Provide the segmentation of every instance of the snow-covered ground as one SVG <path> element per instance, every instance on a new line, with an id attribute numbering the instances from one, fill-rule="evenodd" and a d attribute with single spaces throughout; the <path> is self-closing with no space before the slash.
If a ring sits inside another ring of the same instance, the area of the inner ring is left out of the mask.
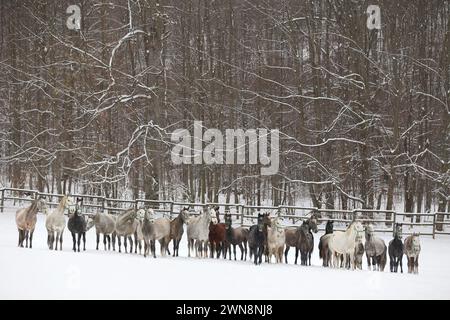
<path id="1" fill-rule="evenodd" d="M 316 248 L 320 233 L 315 236 L 315 248 L 311 268 L 291 264 L 264 264 L 256 266 L 249 262 L 208 259 L 187 258 L 187 247 L 184 237 L 180 247 L 180 257 L 148 258 L 139 255 L 95 250 L 95 233 L 92 228 L 87 235 L 87 248 L 85 252 L 75 253 L 71 251 L 72 243 L 70 234 L 66 228 L 64 236 L 63 251 L 49 251 L 46 246 L 45 216 L 39 214 L 32 249 L 17 248 L 18 233 L 15 224 L 13 208 L 0 215 L 0 299 L 69 299 L 73 298 L 94 299 L 450 299 L 450 274 L 448 270 L 450 262 L 450 236 L 441 236 L 434 240 L 429 237 L 421 237 L 422 251 L 419 263 L 419 275 L 401 274 L 391 274 L 387 265 L 384 273 L 368 271 L 364 260 L 363 271 L 335 270 L 321 267 L 321 261 Z M 290 263 L 294 261 L 292 248 L 290 254 Z M 404 257 L 404 268 L 407 272 L 406 261 Z"/>

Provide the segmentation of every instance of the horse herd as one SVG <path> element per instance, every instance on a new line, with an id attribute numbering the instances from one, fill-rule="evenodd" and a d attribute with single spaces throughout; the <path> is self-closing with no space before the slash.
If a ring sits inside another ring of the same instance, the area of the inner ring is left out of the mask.
<path id="1" fill-rule="evenodd" d="M 94 226 L 96 231 L 96 249 L 99 249 L 100 236 L 103 235 L 104 250 L 115 250 L 116 238 L 118 245 L 118 251 L 122 252 L 122 239 L 126 253 L 132 253 L 134 243 L 134 253 L 143 254 L 145 258 L 150 254 L 156 259 L 155 242 L 159 242 L 161 256 L 170 255 L 169 242 L 173 243 L 173 256 L 178 256 L 180 242 L 186 228 L 189 258 L 192 250 L 197 257 L 211 257 L 232 259 L 231 248 L 233 246 L 233 256 L 236 261 L 236 246 L 240 248 L 241 260 L 247 260 L 247 247 L 250 259 L 257 265 L 262 264 L 263 254 L 266 262 L 270 263 L 273 255 L 277 263 L 282 263 L 284 254 L 284 262 L 288 264 L 288 253 L 291 247 L 295 248 L 295 265 L 300 251 L 300 265 L 311 265 L 311 258 L 314 248 L 314 233 L 318 232 L 318 217 L 313 213 L 298 227 L 282 227 L 280 216 L 271 217 L 269 213 L 258 213 L 257 223 L 249 228 L 232 226 L 232 218 L 230 214 L 225 214 L 223 224 L 220 220 L 218 208 L 207 207 L 195 216 L 191 216 L 187 207 L 183 208 L 176 218 L 171 220 L 165 217 L 157 218 L 151 208 L 129 209 L 118 215 L 113 215 L 105 212 L 84 215 L 79 211 L 84 199 L 80 198 L 73 199 L 66 194 L 57 207 L 50 213 L 44 198 L 35 199 L 30 206 L 16 211 L 16 222 L 19 234 L 18 246 L 32 247 L 33 234 L 37 220 L 36 216 L 39 211 L 46 215 L 47 243 L 50 250 L 62 250 L 63 234 L 66 225 L 65 210 L 69 211 L 67 226 L 72 235 L 73 251 L 80 251 L 81 238 L 85 249 L 85 233 Z M 362 260 L 365 252 L 369 269 L 384 271 L 388 252 L 391 272 L 403 271 L 402 262 L 404 253 L 407 257 L 408 273 L 418 273 L 418 259 L 421 249 L 419 235 L 415 233 L 402 240 L 402 224 L 395 223 L 394 237 L 387 246 L 383 240 L 375 235 L 372 225 L 355 220 L 343 231 L 334 231 L 333 220 L 327 220 L 325 234 L 319 239 L 318 250 L 324 267 L 355 269 L 362 269 Z"/>

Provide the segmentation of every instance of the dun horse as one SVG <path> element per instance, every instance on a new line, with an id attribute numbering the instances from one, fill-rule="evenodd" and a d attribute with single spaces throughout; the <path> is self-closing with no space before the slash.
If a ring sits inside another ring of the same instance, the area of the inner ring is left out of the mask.
<path id="1" fill-rule="evenodd" d="M 103 238 L 104 250 L 111 250 L 111 241 L 114 252 L 115 250 L 115 237 L 116 239 L 115 230 L 115 225 L 116 217 L 106 212 L 102 212 L 96 214 L 92 216 L 94 223 L 96 231 L 96 250 L 99 250 L 100 235 L 103 234 Z M 108 241 L 108 247 L 106 246 Z"/>
<path id="2" fill-rule="evenodd" d="M 138 224 L 137 213 L 134 208 L 130 208 L 117 216 L 116 220 L 115 227 L 115 232 L 117 236 L 118 242 L 119 252 L 121 252 L 121 236 L 124 240 L 125 253 L 127 253 L 127 240 L 131 241 L 130 242 L 130 254 L 133 250 L 133 244 L 132 237 L 135 233 L 137 229 Z"/>
<path id="3" fill-rule="evenodd" d="M 33 201 L 29 207 L 23 208 L 16 211 L 15 219 L 19 234 L 18 246 L 23 248 L 23 240 L 27 241 L 25 247 L 28 248 L 28 240 L 30 241 L 29 248 L 32 248 L 32 240 L 34 231 L 36 224 L 37 218 L 36 216 L 39 211 L 47 210 L 46 204 L 43 198 L 38 198 Z"/>
<path id="4" fill-rule="evenodd" d="M 365 229 L 365 236 L 366 240 L 365 245 L 366 256 L 367 258 L 368 268 L 370 269 L 372 261 L 373 266 L 373 270 L 384 271 L 386 263 L 386 258 L 387 248 L 383 240 L 379 238 L 374 235 L 373 226 L 368 224 Z"/>
<path id="5" fill-rule="evenodd" d="M 390 241 L 388 246 L 388 250 L 390 261 L 390 271 L 393 272 L 397 272 L 399 264 L 400 264 L 401 273 L 403 273 L 402 265 L 402 261 L 404 250 L 404 246 L 402 240 L 401 241 L 402 235 L 402 224 L 396 223 L 394 227 L 394 239 Z"/>
<path id="6" fill-rule="evenodd" d="M 234 260 L 236 260 L 236 246 L 239 246 L 241 253 L 241 260 L 246 260 L 247 256 L 247 248 L 248 230 L 242 227 L 234 228 L 232 226 L 232 216 L 229 214 L 225 214 L 224 219 L 225 219 L 226 233 L 226 245 L 224 253 L 224 257 L 226 260 L 227 250 L 229 254 L 229 258 L 231 261 L 231 245 L 233 245 Z"/>
<path id="7" fill-rule="evenodd" d="M 418 262 L 419 256 L 421 249 L 419 235 L 418 233 L 413 233 L 413 234 L 409 236 L 405 239 L 404 246 L 405 253 L 407 257 L 408 273 L 411 273 L 418 274 Z"/>
<path id="8" fill-rule="evenodd" d="M 59 241 L 60 245 L 60 250 L 62 250 L 63 234 L 66 224 L 64 213 L 64 209 L 68 208 L 69 214 L 73 214 L 76 206 L 73 199 L 66 194 L 61 200 L 57 208 L 51 213 L 47 215 L 45 224 L 48 233 L 48 237 L 47 241 L 49 249 L 53 251 L 53 246 L 55 243 L 55 250 L 57 250 Z"/>
<path id="9" fill-rule="evenodd" d="M 159 240 L 161 256 L 165 256 L 166 254 L 170 239 L 170 220 L 164 217 L 155 219 L 153 210 L 149 208 L 145 213 L 141 229 L 144 242 L 144 258 L 149 254 L 149 250 L 151 249 L 151 253 L 155 259 L 156 257 L 156 249 L 155 244 Z"/>

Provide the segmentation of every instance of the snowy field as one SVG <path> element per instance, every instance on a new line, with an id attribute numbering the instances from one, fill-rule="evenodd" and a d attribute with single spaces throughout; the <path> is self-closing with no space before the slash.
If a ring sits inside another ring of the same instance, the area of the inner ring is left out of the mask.
<path id="1" fill-rule="evenodd" d="M 7 209 L 0 217 L 0 298 L 5 299 L 199 299 L 450 299 L 450 237 L 442 236 L 434 240 L 430 237 L 421 237 L 422 251 L 419 262 L 419 275 L 390 274 L 388 264 L 384 273 L 368 271 L 364 258 L 363 271 L 335 270 L 321 267 L 321 261 L 318 256 L 317 245 L 321 233 L 315 235 L 315 248 L 311 267 L 280 264 L 264 264 L 256 266 L 249 262 L 208 259 L 187 258 L 187 246 L 184 237 L 180 247 L 180 258 L 144 258 L 139 255 L 95 250 L 95 232 L 92 228 L 87 234 L 87 248 L 85 252 L 75 253 L 71 251 L 72 243 L 71 236 L 66 227 L 62 251 L 49 251 L 46 246 L 45 215 L 39 214 L 33 242 L 33 249 L 17 248 L 18 235 L 14 218 L 15 209 Z M 290 263 L 294 262 L 294 253 L 291 248 Z M 408 271 L 404 257 L 404 271 Z"/>

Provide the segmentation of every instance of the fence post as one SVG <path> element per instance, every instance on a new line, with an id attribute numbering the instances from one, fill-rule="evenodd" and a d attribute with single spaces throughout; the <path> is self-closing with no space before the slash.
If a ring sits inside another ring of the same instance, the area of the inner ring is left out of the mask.
<path id="1" fill-rule="evenodd" d="M 238 208 L 240 208 L 241 218 L 241 226 L 243 226 L 244 222 L 244 212 L 243 207 L 242 205 L 238 205 Z"/>
<path id="2" fill-rule="evenodd" d="M 393 216 L 392 231 L 392 232 L 393 237 L 395 232 L 396 216 L 396 211 L 394 211 L 392 216 Z"/>
<path id="3" fill-rule="evenodd" d="M 102 199 L 102 212 L 104 212 L 106 208 L 106 198 L 104 197 L 100 198 Z"/>
<path id="4" fill-rule="evenodd" d="M 433 216 L 433 232 L 432 236 L 434 240 L 435 239 L 435 235 L 436 223 L 436 215 L 440 213 L 435 213 Z"/>
<path id="5" fill-rule="evenodd" d="M 4 197 L 5 189 L 2 189 L 1 192 L 1 211 L 3 214 L 4 210 Z"/>

